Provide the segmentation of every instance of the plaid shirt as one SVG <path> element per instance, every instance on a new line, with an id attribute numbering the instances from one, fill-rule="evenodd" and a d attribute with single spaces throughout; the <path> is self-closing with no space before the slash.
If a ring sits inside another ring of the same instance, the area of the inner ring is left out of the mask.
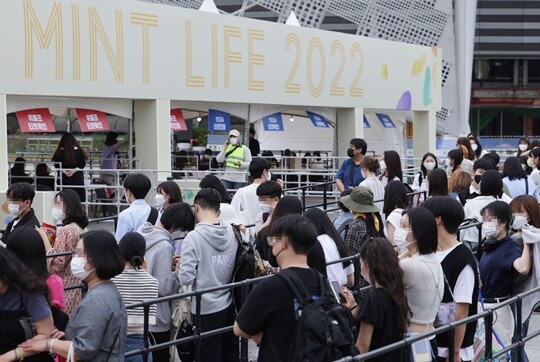
<path id="1" fill-rule="evenodd" d="M 352 255 L 359 253 L 361 248 L 365 242 L 371 238 L 371 236 L 368 232 L 366 222 L 364 218 L 358 217 L 350 226 L 347 232 L 345 237 L 345 241 L 348 246 L 350 250 Z M 370 285 L 362 276 L 358 279 L 359 288 L 363 288 Z M 359 297 L 361 301 L 367 294 L 367 292 L 362 292 Z M 361 268 L 357 260 L 355 263 L 355 268 Z"/>

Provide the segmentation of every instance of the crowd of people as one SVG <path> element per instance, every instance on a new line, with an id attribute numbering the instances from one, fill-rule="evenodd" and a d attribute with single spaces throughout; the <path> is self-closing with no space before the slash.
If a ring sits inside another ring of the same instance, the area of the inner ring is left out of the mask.
<path id="1" fill-rule="evenodd" d="M 337 300 L 353 319 L 354 351 L 361 354 L 476 314 L 480 308 L 489 308 L 518 293 L 538 286 L 536 256 L 540 247 L 540 212 L 534 175 L 539 173 L 540 148 L 530 149 L 525 164 L 516 157 L 508 157 L 500 174 L 498 154 L 484 152 L 474 135 L 458 140 L 455 150 L 449 151 L 446 170 L 434 154 L 427 152 L 411 186 L 404 183 L 399 154 L 387 150 L 381 160 L 366 155 L 367 143 L 361 139 L 350 140 L 349 159 L 338 172 L 336 184 L 343 191 L 338 203 L 342 212 L 333 220 L 322 209 L 305 207 L 297 197 L 283 195 L 282 184 L 272 178 L 270 161 L 256 157 L 247 164 L 252 183 L 240 187 L 231 199 L 228 189 L 235 180 L 204 176 L 192 207 L 183 201 L 179 186 L 171 180 L 154 186 L 145 174 L 133 173 L 123 181 L 123 193 L 130 206 L 119 214 L 115 232 L 86 230 L 89 222 L 80 194 L 74 189 L 66 188 L 56 194 L 51 212 L 59 226 L 54 239 L 45 233 L 31 206 L 36 192 L 29 183 L 15 183 L 7 190 L 8 208 L 13 218 L 3 234 L 0 250 L 0 314 L 0 331 L 10 337 L 0 340 L 0 361 L 22 360 L 49 361 L 69 355 L 84 361 L 142 361 L 141 354 L 125 358 L 129 351 L 140 351 L 145 343 L 161 344 L 180 337 L 173 323 L 173 305 L 165 301 L 149 307 L 150 340 L 144 341 L 144 309 L 128 307 L 140 301 L 179 294 L 186 286 L 197 291 L 231 284 L 239 248 L 238 235 L 255 250 L 258 275 L 274 274 L 256 284 L 238 309 L 231 289 L 213 290 L 191 304 L 191 314 L 199 314 L 201 333 L 235 325 L 232 331 L 206 337 L 200 343 L 201 361 L 232 361 L 237 359 L 237 336 L 255 340 L 259 361 L 289 361 L 302 303 L 281 272 L 298 281 L 313 299 L 321 298 L 325 289 L 320 283 L 320 277 L 342 289 L 335 292 Z M 457 327 L 450 342 L 448 331 L 420 342 L 423 346 L 398 349 L 371 360 L 378 361 L 411 361 L 419 350 L 427 350 L 431 361 L 445 361 L 452 354 L 455 361 L 473 361 L 476 321 Z M 493 326 L 504 346 L 516 340 L 515 309 L 499 308 Z M 236 146 L 233 133 L 228 144 L 231 170 L 244 166 L 240 153 L 250 151 Z M 537 302 L 533 296 L 524 300 L 522 332 L 527 335 L 530 316 Z M 170 361 L 170 348 L 151 351 L 150 361 Z M 467 219 L 475 220 L 481 228 L 459 229 Z M 157 191 L 152 207 L 146 198 L 153 186 Z M 68 162 L 85 159 L 81 152 L 75 152 Z M 471 160 L 472 166 L 464 166 L 464 159 Z M 30 335 L 22 320 L 31 327 Z M 412 198 L 409 189 L 418 191 Z"/>

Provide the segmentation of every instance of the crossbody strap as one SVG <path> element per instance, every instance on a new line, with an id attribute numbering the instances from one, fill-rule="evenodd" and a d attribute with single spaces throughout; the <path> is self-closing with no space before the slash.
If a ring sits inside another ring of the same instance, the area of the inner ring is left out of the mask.
<path id="1" fill-rule="evenodd" d="M 225 158 L 226 158 L 231 154 L 242 145 L 238 145 L 238 144 L 234 146 L 234 148 L 229 151 L 225 154 Z"/>
<path id="2" fill-rule="evenodd" d="M 354 184 L 354 179 L 355 167 L 356 167 L 355 163 L 353 159 L 352 158 L 350 163 L 349 178 L 349 183 L 348 187 L 352 187 Z"/>
<path id="3" fill-rule="evenodd" d="M 313 298 L 309 293 L 302 281 L 295 272 L 287 269 L 285 269 L 276 274 L 276 275 L 285 281 L 292 291 L 294 295 L 299 301 L 302 306 Z"/>

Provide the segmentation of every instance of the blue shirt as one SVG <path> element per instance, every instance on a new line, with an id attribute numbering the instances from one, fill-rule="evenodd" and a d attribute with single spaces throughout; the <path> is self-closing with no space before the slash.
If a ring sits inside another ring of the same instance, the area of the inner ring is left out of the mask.
<path id="1" fill-rule="evenodd" d="M 482 294 L 484 298 L 497 298 L 506 297 L 512 294 L 512 289 L 513 279 L 517 272 L 513 266 L 513 262 L 521 256 L 522 250 L 516 241 L 507 237 L 499 241 L 499 244 L 495 250 L 488 252 L 484 252 L 480 260 L 479 265 L 480 274 L 482 282 Z"/>
<path id="2" fill-rule="evenodd" d="M 134 232 L 147 221 L 150 214 L 151 209 L 149 205 L 142 199 L 137 199 L 126 209 L 118 215 L 118 220 L 117 227 L 115 235 L 116 240 L 119 241 L 126 233 L 130 232 Z"/>
<path id="3" fill-rule="evenodd" d="M 353 159 L 347 159 L 341 166 L 336 176 L 336 179 L 340 179 L 343 183 L 345 188 L 348 188 L 357 186 L 365 179 L 362 177 L 360 165 L 356 165 Z M 354 167 L 354 177 L 352 185 L 350 183 L 350 167 Z"/>

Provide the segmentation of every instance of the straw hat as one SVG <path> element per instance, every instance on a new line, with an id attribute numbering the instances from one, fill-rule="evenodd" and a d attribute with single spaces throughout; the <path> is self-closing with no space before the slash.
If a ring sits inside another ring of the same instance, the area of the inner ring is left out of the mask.
<path id="1" fill-rule="evenodd" d="M 358 186 L 352 190 L 351 195 L 345 196 L 340 198 L 340 202 L 349 209 L 354 212 L 364 213 L 368 213 L 379 212 L 379 208 L 373 204 L 374 198 L 373 192 L 369 188 L 362 186 Z"/>

